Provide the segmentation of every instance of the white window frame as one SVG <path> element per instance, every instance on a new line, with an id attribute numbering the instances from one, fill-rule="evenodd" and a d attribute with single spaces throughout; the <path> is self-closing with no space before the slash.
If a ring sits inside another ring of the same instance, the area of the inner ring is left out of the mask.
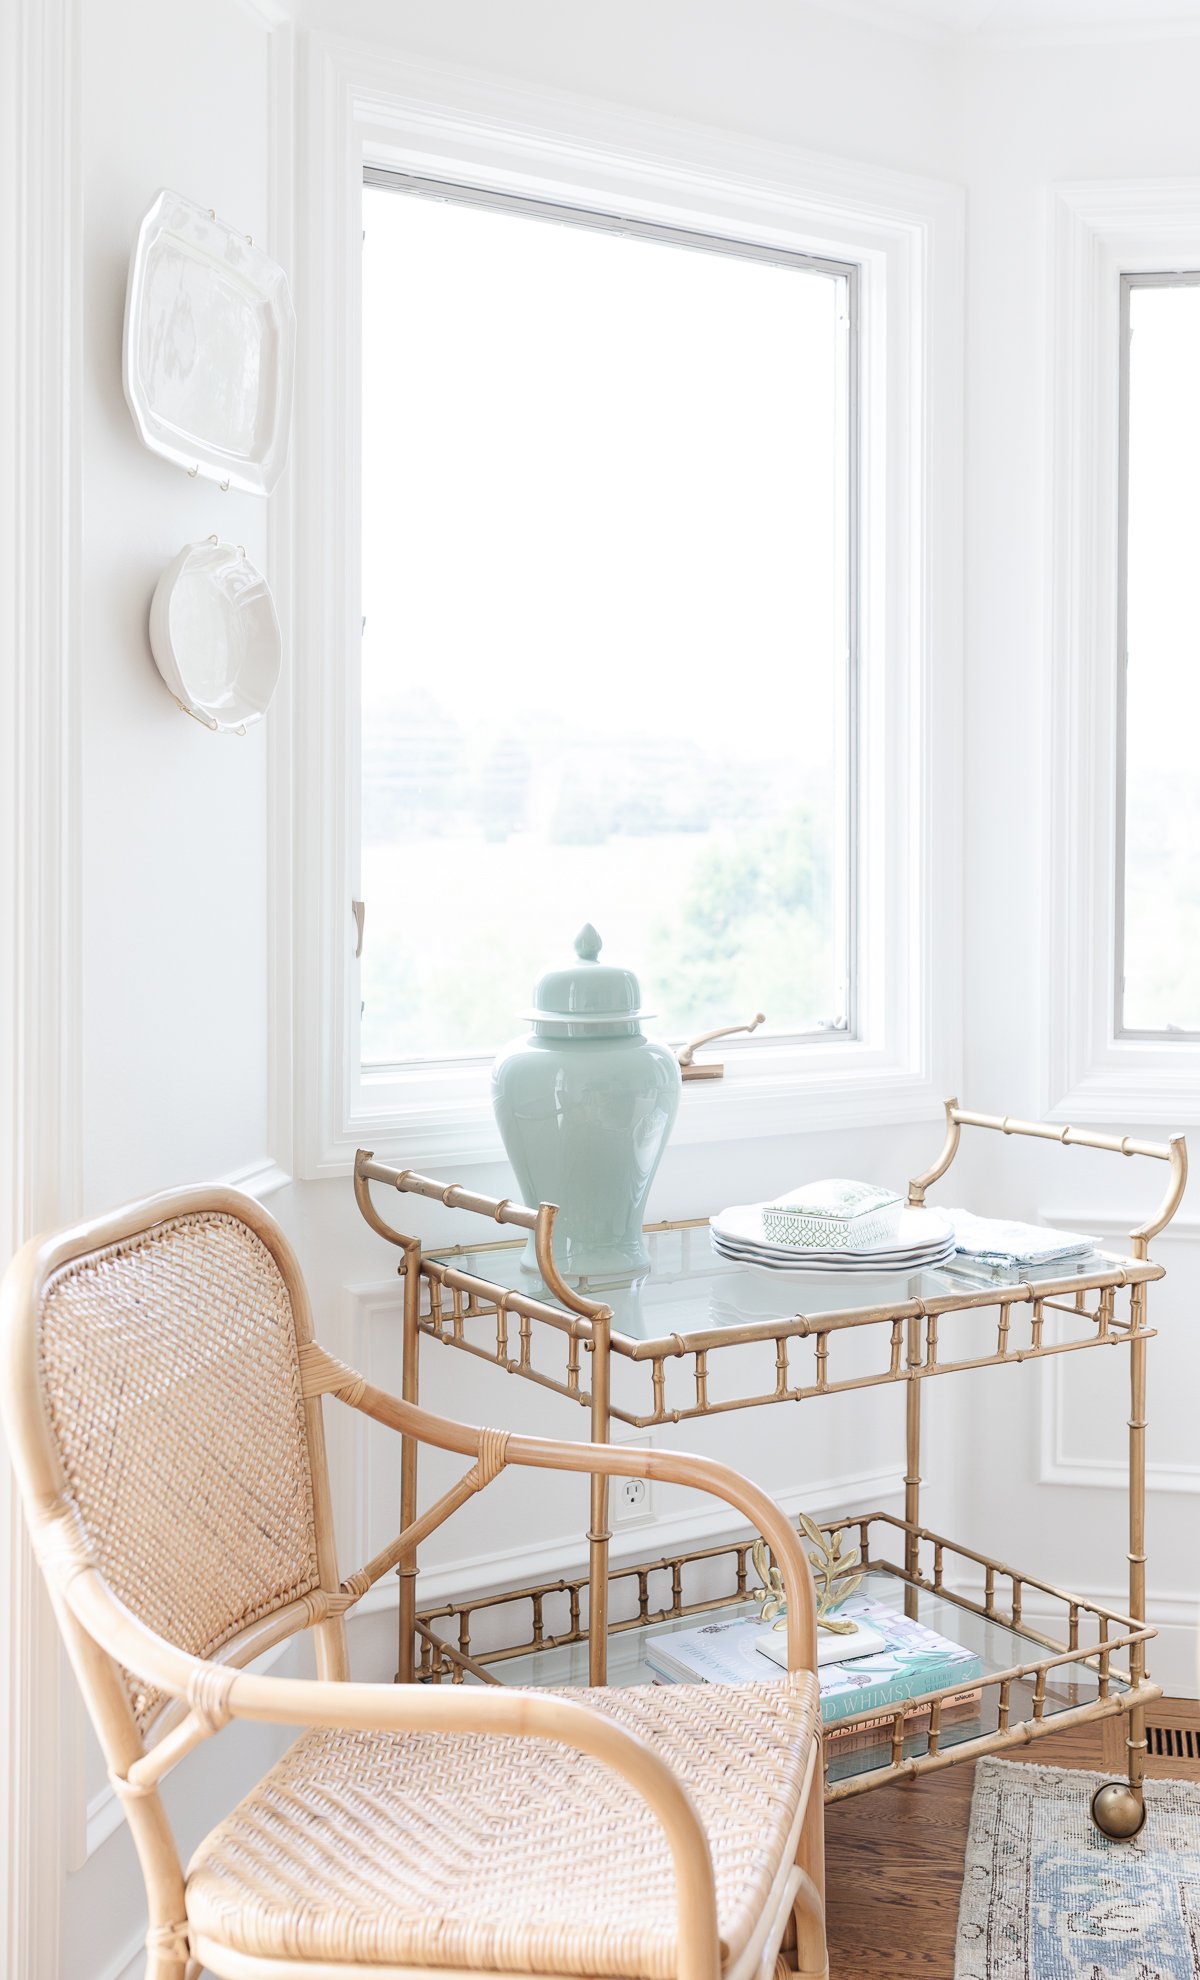
<path id="1" fill-rule="evenodd" d="M 1114 941 L 1112 986 L 1114 1035 L 1118 1040 L 1189 1041 L 1194 1045 L 1200 1038 L 1197 1028 L 1138 1027 L 1127 1024 L 1124 1014 L 1128 853 L 1128 618 L 1130 355 L 1130 313 L 1134 289 L 1200 286 L 1200 271 L 1195 267 L 1188 271 L 1140 272 L 1123 269 L 1119 277 L 1119 339 L 1118 579 L 1115 843 Z"/>
<path id="2" fill-rule="evenodd" d="M 283 891 L 293 903 L 290 972 L 277 972 L 278 1089 L 291 1074 L 293 1167 L 307 1177 L 344 1174 L 359 1144 L 429 1167 L 500 1159 L 484 1064 L 443 1062 L 360 1085 L 353 924 L 358 732 L 361 187 L 367 165 L 570 203 L 856 263 L 860 270 L 860 693 L 857 1037 L 736 1043 L 723 1048 L 726 1080 L 685 1089 L 675 1144 L 932 1116 L 957 1068 L 960 1013 L 958 716 L 961 613 L 962 196 L 957 189 L 552 94 L 370 55 L 315 35 L 299 122 L 298 309 L 304 330 L 297 384 L 297 486 L 291 593 L 295 682 L 294 781 L 277 779 L 293 828 Z"/>
<path id="3" fill-rule="evenodd" d="M 1050 546 L 1045 797 L 1051 844 L 1043 903 L 1049 1003 L 1045 1078 L 1047 1114 L 1061 1120 L 1182 1124 L 1200 1119 L 1200 1043 L 1118 1029 L 1114 990 L 1121 906 L 1118 855 L 1121 826 L 1120 436 L 1122 276 L 1200 268 L 1200 180 L 1142 180 L 1059 186 L 1052 193 L 1050 240 L 1049 448 Z"/>
<path id="4" fill-rule="evenodd" d="M 838 982 L 844 985 L 841 1002 L 831 1003 L 824 1021 L 785 1030 L 776 1025 L 755 1039 L 749 1049 L 758 1054 L 768 1040 L 775 1049 L 817 1041 L 842 1044 L 858 1036 L 857 897 L 860 864 L 857 856 L 859 728 L 858 593 L 860 506 L 858 447 L 859 265 L 855 262 L 804 255 L 693 230 L 671 229 L 579 206 L 519 199 L 475 183 L 424 180 L 368 163 L 365 183 L 400 197 L 419 197 L 448 203 L 456 197 L 475 207 L 545 219 L 563 214 L 574 227 L 699 248 L 710 253 L 770 263 L 794 273 L 804 270 L 843 281 L 849 354 L 846 370 L 844 430 L 848 456 L 845 488 L 844 619 L 846 646 L 839 715 L 844 753 L 838 769 L 841 816 L 835 829 L 834 843 L 843 849 L 831 947 Z M 487 1052 L 446 1053 L 360 1068 L 364 1091 L 400 1095 L 421 1071 L 450 1063 L 491 1067 L 496 1047 Z M 687 1029 L 665 1039 L 678 1050 L 700 1029 L 710 1029 L 722 1020 L 710 1009 Z M 361 802 L 350 820 L 351 868 L 362 873 Z"/>

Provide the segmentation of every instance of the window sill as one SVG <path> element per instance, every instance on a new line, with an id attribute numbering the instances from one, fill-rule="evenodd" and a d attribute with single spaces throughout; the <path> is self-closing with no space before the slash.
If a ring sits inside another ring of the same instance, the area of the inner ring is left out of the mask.
<path id="1" fill-rule="evenodd" d="M 807 1049 L 825 1055 L 820 1063 L 796 1069 L 795 1052 L 772 1054 L 773 1066 L 737 1065 L 729 1052 L 723 1080 L 685 1083 L 671 1146 L 695 1146 L 938 1119 L 943 1115 L 944 1081 L 905 1067 L 879 1064 L 877 1056 L 848 1045 Z M 488 1067 L 415 1077 L 408 1095 L 392 1081 L 374 1100 L 367 1081 L 339 1136 L 325 1147 L 308 1172 L 313 1179 L 350 1173 L 356 1149 L 366 1145 L 380 1158 L 435 1173 L 455 1174 L 462 1168 L 506 1161 L 490 1105 Z M 785 1056 L 794 1062 L 786 1069 L 777 1062 Z"/>

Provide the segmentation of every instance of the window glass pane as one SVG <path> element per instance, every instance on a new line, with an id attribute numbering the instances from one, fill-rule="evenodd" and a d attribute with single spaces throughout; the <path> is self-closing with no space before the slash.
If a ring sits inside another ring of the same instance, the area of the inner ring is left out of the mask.
<path id="1" fill-rule="evenodd" d="M 1130 288 L 1126 606 L 1127 630 L 1123 974 L 1123 1027 L 1130 1030 L 1200 1030 L 1200 778 L 1197 752 L 1200 718 L 1200 286 L 1176 284 Z"/>
<path id="2" fill-rule="evenodd" d="M 590 919 L 604 936 L 606 958 L 637 968 L 660 1034 L 675 1036 L 764 1009 L 775 1032 L 807 1031 L 848 1018 L 848 284 L 845 277 L 370 186 L 364 192 L 362 806 L 360 883 L 368 909 L 362 971 L 364 1064 L 489 1052 L 514 1033 L 539 971 L 570 956 L 574 933 Z"/>

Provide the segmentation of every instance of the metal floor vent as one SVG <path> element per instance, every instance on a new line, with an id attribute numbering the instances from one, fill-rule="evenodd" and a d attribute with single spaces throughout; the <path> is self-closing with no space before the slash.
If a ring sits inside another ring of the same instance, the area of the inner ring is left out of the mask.
<path id="1" fill-rule="evenodd" d="M 1148 1758 L 1200 1762 L 1200 1726 L 1186 1725 L 1162 1725 L 1148 1724 L 1146 1730 Z"/>

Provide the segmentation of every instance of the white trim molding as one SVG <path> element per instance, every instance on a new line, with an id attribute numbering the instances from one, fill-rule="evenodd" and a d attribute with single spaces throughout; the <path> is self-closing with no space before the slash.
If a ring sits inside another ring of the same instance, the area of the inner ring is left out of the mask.
<path id="1" fill-rule="evenodd" d="M 293 1179 L 289 1172 L 282 1168 L 267 1155 L 257 1161 L 217 1178 L 218 1184 L 239 1190 L 261 1201 L 290 1185 Z"/>
<path id="2" fill-rule="evenodd" d="M 98 1980 L 139 1980 L 145 1969 L 145 1928 L 143 1924 L 101 1973 Z"/>
<path id="3" fill-rule="evenodd" d="M 295 798 L 295 754 L 293 668 L 287 665 L 282 671 L 266 730 L 267 768 L 267 989 L 271 1031 L 267 1069 L 269 1166 L 286 1175 L 293 1162 L 293 1078 L 292 959 L 293 897 L 292 823 Z M 294 158 L 297 35 L 292 27 L 280 25 L 268 37 L 268 246 L 285 270 L 296 269 Z M 267 538 L 269 574 L 286 653 L 292 654 L 295 645 L 293 592 L 295 441 L 293 436 L 292 459 L 267 504 Z"/>
<path id="4" fill-rule="evenodd" d="M 13 657 L 0 668 L 0 946 L 5 975 L 0 997 L 0 1263 L 30 1234 L 79 1211 L 80 975 L 78 594 L 79 304 L 82 197 L 78 140 L 80 24 L 76 0 L 14 0 L 0 11 L 0 246 L 7 274 L 0 311 L 0 520 L 5 576 L 0 588 L 1 651 Z M 68 1698 L 58 1631 L 27 1538 L 7 1457 L 0 1454 L 0 1967 L 11 1980 L 46 1980 L 60 1971 L 60 1892 L 66 1853 L 63 1726 Z"/>
<path id="5" fill-rule="evenodd" d="M 864 735 L 859 1039 L 731 1049 L 725 1082 L 685 1093 L 676 1144 L 936 1116 L 958 1059 L 961 1001 L 958 932 L 963 196 L 958 188 L 627 111 L 613 105 L 393 58 L 331 36 L 305 36 L 294 144 L 298 200 L 298 309 L 307 327 L 298 379 L 294 558 L 295 693 L 294 868 L 276 876 L 276 897 L 295 902 L 291 983 L 277 982 L 281 1040 L 292 1022 L 297 1175 L 343 1175 L 358 1144 L 426 1166 L 500 1159 L 484 1064 L 435 1068 L 386 1085 L 360 1078 L 351 910 L 357 879 L 358 540 L 361 188 L 364 163 L 749 238 L 859 264 L 862 271 L 863 592 L 861 610 Z"/>
<path id="6" fill-rule="evenodd" d="M 1048 601 L 1046 801 L 1051 841 L 1044 900 L 1050 1008 L 1046 1081 L 1050 1119 L 1179 1125 L 1200 1119 L 1200 1044 L 1115 1036 L 1112 986 L 1115 954 L 1117 793 L 1119 281 L 1121 274 L 1200 267 L 1200 179 L 1062 185 L 1051 192 L 1049 288 L 1048 415 L 1051 564 Z"/>

